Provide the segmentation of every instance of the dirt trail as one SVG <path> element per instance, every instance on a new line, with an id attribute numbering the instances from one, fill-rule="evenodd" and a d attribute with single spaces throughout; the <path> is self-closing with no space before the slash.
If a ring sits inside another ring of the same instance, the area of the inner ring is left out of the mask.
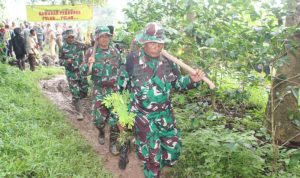
<path id="1" fill-rule="evenodd" d="M 82 104 L 84 108 L 84 120 L 80 121 L 76 120 L 76 112 L 71 102 L 71 95 L 68 90 L 68 87 L 65 76 L 58 76 L 54 78 L 49 80 L 43 80 L 40 82 L 43 92 L 49 99 L 55 103 L 58 107 L 67 117 L 72 125 L 77 128 L 96 152 L 96 153 L 100 155 L 104 161 L 104 167 L 108 170 L 113 174 L 115 178 L 143 178 L 142 163 L 136 156 L 135 152 L 132 150 L 129 154 L 129 163 L 124 171 L 118 168 L 118 162 L 119 156 L 112 156 L 109 152 L 108 145 L 109 141 L 108 136 L 108 127 L 106 127 L 106 132 L 105 145 L 100 145 L 98 142 L 98 132 L 94 125 L 93 126 L 92 118 L 90 114 L 91 102 L 91 98 L 83 99 Z"/>

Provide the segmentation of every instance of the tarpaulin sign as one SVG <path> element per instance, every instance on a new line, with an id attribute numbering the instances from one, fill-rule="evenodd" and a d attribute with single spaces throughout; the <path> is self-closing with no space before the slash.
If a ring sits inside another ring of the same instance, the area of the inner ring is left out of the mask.
<path id="1" fill-rule="evenodd" d="M 27 14 L 27 20 L 35 22 L 40 21 L 58 21 L 79 20 L 91 20 L 93 16 L 93 6 L 91 5 L 84 4 L 81 4 L 77 5 L 28 5 L 26 6 Z"/>

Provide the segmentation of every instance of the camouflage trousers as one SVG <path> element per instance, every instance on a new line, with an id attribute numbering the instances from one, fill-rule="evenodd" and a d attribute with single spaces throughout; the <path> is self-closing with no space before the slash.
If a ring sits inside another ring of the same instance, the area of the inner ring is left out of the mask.
<path id="1" fill-rule="evenodd" d="M 176 161 L 179 157 L 181 148 L 181 142 L 180 131 L 176 129 L 174 117 L 171 110 L 167 109 L 167 110 L 161 112 L 157 112 L 149 113 L 145 115 L 138 114 L 135 119 L 135 128 L 136 148 L 138 156 L 144 163 L 144 175 L 148 178 L 159 177 L 162 168 L 167 165 L 174 165 Z"/>
<path id="2" fill-rule="evenodd" d="M 117 116 L 111 113 L 111 109 L 106 108 L 102 102 L 105 96 L 106 96 L 112 93 L 117 90 L 114 88 L 109 88 L 97 86 L 94 86 L 93 91 L 92 105 L 93 111 L 92 109 L 92 114 L 94 117 L 94 122 L 95 126 L 100 130 L 98 131 L 104 131 L 104 129 L 107 122 L 110 126 L 110 142 L 111 144 L 115 144 L 119 135 L 119 131 L 117 127 L 117 120 L 118 122 Z"/>
<path id="3" fill-rule="evenodd" d="M 88 84 L 87 77 L 83 77 L 78 79 L 76 77 L 76 79 L 67 75 L 67 82 L 68 80 L 69 89 L 72 95 L 72 99 L 73 101 L 86 97 L 88 93 Z"/>

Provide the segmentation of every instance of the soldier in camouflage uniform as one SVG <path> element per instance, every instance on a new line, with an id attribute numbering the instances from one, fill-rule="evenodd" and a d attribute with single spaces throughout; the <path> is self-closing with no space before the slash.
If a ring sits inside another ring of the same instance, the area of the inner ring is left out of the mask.
<path id="1" fill-rule="evenodd" d="M 111 37 L 112 36 L 107 26 L 100 26 L 96 28 L 96 51 L 94 52 L 89 51 L 91 57 L 87 56 L 85 57 L 90 59 L 89 64 L 90 62 L 92 66 L 91 77 L 93 84 L 93 98 L 92 102 L 93 106 L 93 115 L 95 118 L 95 124 L 99 131 L 99 142 L 102 146 L 105 141 L 105 132 L 104 130 L 106 121 L 110 126 L 110 140 L 109 149 L 112 154 L 115 155 L 119 154 L 116 144 L 119 133 L 119 130 L 117 124 L 117 119 L 116 115 L 112 114 L 110 109 L 106 108 L 102 103 L 104 97 L 110 94 L 119 90 L 117 83 L 118 76 L 120 75 L 120 68 L 122 60 L 118 50 L 110 45 Z"/>
<path id="2" fill-rule="evenodd" d="M 64 35 L 65 40 L 63 45 L 60 50 L 60 64 L 64 66 L 69 86 L 70 91 L 72 95 L 72 103 L 74 104 L 75 108 L 78 113 L 78 118 L 79 120 L 83 119 L 82 112 L 82 107 L 80 102 L 80 98 L 81 99 L 87 96 L 88 90 L 88 86 L 87 75 L 85 75 L 83 69 L 83 64 L 84 66 L 85 62 L 83 59 L 83 52 L 87 47 L 87 46 L 74 40 L 75 36 L 75 33 L 73 29 L 69 29 L 64 32 L 65 37 Z"/>
<path id="3" fill-rule="evenodd" d="M 138 53 L 132 53 L 128 55 L 126 63 L 126 71 L 122 74 L 119 83 L 124 88 L 129 88 L 131 92 L 131 111 L 136 114 L 134 132 L 137 152 L 138 156 L 144 163 L 144 174 L 146 178 L 159 177 L 161 169 L 167 165 L 174 165 L 180 154 L 181 144 L 180 131 L 177 129 L 170 98 L 170 89 L 183 90 L 197 87 L 204 74 L 201 70 L 196 70 L 196 75 L 181 76 L 178 66 L 162 56 L 160 53 L 164 46 L 164 30 L 156 23 L 149 23 L 146 27 L 142 35 L 138 35 L 136 39 L 142 47 Z"/>

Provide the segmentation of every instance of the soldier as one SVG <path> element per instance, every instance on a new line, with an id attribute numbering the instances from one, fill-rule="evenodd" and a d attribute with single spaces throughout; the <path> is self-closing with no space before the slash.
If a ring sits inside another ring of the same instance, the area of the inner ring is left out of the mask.
<path id="1" fill-rule="evenodd" d="M 95 51 L 90 53 L 91 57 L 89 62 L 92 66 L 91 77 L 93 84 L 93 101 L 92 99 L 93 107 L 93 115 L 95 119 L 95 124 L 99 131 L 99 139 L 98 137 L 99 144 L 103 145 L 105 142 L 105 133 L 104 128 L 107 121 L 110 126 L 110 138 L 109 149 L 112 154 L 115 155 L 119 154 L 116 144 L 117 144 L 117 139 L 119 134 L 119 130 L 117 124 L 117 119 L 115 115 L 111 113 L 111 110 L 105 107 L 102 103 L 104 97 L 114 92 L 118 91 L 117 79 L 120 73 L 121 57 L 117 49 L 116 49 L 110 45 L 112 35 L 109 30 L 108 26 L 100 26 L 96 28 L 96 34 L 95 32 L 96 40 Z M 86 57 L 89 58 L 88 54 Z"/>
<path id="2" fill-rule="evenodd" d="M 70 29 L 69 29 L 64 32 L 65 38 L 65 42 L 60 50 L 60 64 L 64 66 L 69 86 L 70 91 L 72 95 L 72 102 L 75 107 L 75 108 L 78 113 L 78 120 L 82 120 L 83 119 L 82 112 L 82 107 L 80 102 L 80 98 L 81 99 L 87 96 L 88 90 L 88 85 L 87 76 L 83 74 L 83 64 L 84 66 L 85 62 L 83 59 L 83 52 L 87 47 L 86 45 L 79 43 L 78 42 L 74 40 L 75 36 L 75 34 L 74 30 Z"/>
<path id="3" fill-rule="evenodd" d="M 149 23 L 145 28 L 143 34 L 136 37 L 137 40 L 142 47 L 138 53 L 132 53 L 128 55 L 126 63 L 126 70 L 120 79 L 120 83 L 124 89 L 128 85 L 131 92 L 131 111 L 136 114 L 134 129 L 136 148 L 138 156 L 144 163 L 144 174 L 146 178 L 159 177 L 161 169 L 167 165 L 171 166 L 174 165 L 179 156 L 181 148 L 181 140 L 179 131 L 176 126 L 176 121 L 174 117 L 170 96 L 171 89 L 182 90 L 197 87 L 204 74 L 201 70 L 196 70 L 196 75 L 182 76 L 177 65 L 165 58 L 160 54 L 164 46 L 164 39 L 165 41 L 164 31 L 161 26 L 156 23 Z"/>

